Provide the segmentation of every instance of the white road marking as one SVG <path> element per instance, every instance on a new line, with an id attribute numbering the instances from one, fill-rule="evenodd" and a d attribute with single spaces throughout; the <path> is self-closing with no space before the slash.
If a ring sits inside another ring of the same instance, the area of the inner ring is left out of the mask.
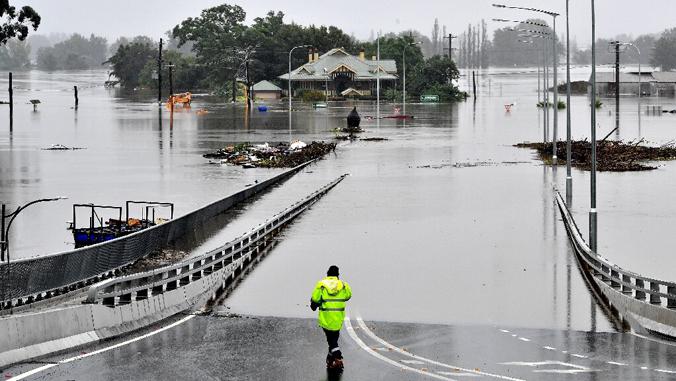
<path id="1" fill-rule="evenodd" d="M 345 321 L 346 329 L 351 338 L 364 350 L 368 353 L 377 358 L 398 368 L 420 374 L 429 376 L 430 377 L 442 380 L 451 381 L 456 381 L 456 380 L 432 373 L 428 372 L 401 364 L 378 353 L 365 344 L 355 333 L 350 320 L 348 316 L 346 316 Z"/>
<path id="2" fill-rule="evenodd" d="M 528 342 L 531 340 L 523 337 L 519 337 L 519 340 L 526 342 Z"/>
<path id="3" fill-rule="evenodd" d="M 543 348 L 547 350 L 556 351 L 557 349 L 553 347 L 547 346 L 543 346 Z"/>
<path id="4" fill-rule="evenodd" d="M 395 352 L 432 364 L 452 369 L 456 369 L 461 371 L 495 378 L 514 381 L 525 381 L 525 380 L 499 375 L 489 373 L 476 370 L 468 369 L 440 362 L 415 355 L 391 344 L 374 334 L 366 325 L 361 317 L 357 317 L 356 319 L 363 332 L 373 339 Z M 345 321 L 349 321 L 347 317 Z"/>
<path id="5" fill-rule="evenodd" d="M 460 372 L 439 371 L 437 373 L 439 374 L 451 376 L 462 377 L 481 377 L 478 375 L 473 373 L 461 372 Z"/>
<path id="6" fill-rule="evenodd" d="M 157 334 L 177 326 L 195 317 L 197 315 L 188 315 L 182 319 L 171 324 L 148 333 L 111 346 L 102 348 L 98 350 L 62 360 L 52 364 L 48 364 L 18 375 L 6 380 L 9 381 L 21 380 L 28 377 L 59 365 L 68 363 L 88 357 L 98 354 L 130 344 L 134 342 L 139 341 Z"/>
<path id="7" fill-rule="evenodd" d="M 425 363 L 424 362 L 417 360 L 400 360 L 400 362 L 407 364 L 417 365 L 421 365 Z"/>
<path id="8" fill-rule="evenodd" d="M 509 333 L 510 331 L 509 330 L 501 329 L 499 330 L 504 333 Z"/>
<path id="9" fill-rule="evenodd" d="M 620 366 L 628 366 L 626 365 L 628 364 L 619 362 L 611 361 L 607 361 L 608 364 Z"/>
<path id="10" fill-rule="evenodd" d="M 655 371 L 663 373 L 674 374 L 676 374 L 676 371 L 661 369 L 655 369 Z"/>
<path id="11" fill-rule="evenodd" d="M 571 354 L 571 356 L 579 358 L 583 358 L 584 359 L 589 358 L 588 356 L 579 354 Z"/>
<path id="12" fill-rule="evenodd" d="M 645 366 L 641 366 L 640 369 L 644 370 L 648 370 L 649 368 Z"/>
<path id="13" fill-rule="evenodd" d="M 523 366 L 530 367 L 537 367 L 551 365 L 557 365 L 569 368 L 570 369 L 537 369 L 532 371 L 535 373 L 550 373 L 571 374 L 589 372 L 596 372 L 596 370 L 579 365 L 564 362 L 560 361 L 542 361 L 538 362 L 510 362 L 500 363 L 503 365 Z"/>

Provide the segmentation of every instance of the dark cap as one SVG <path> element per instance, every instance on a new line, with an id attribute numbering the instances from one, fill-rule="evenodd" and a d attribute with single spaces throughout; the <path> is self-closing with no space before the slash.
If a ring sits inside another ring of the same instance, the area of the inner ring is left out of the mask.
<path id="1" fill-rule="evenodd" d="M 339 275 L 339 269 L 337 266 L 333 265 L 331 266 L 330 266 L 327 272 L 327 276 L 333 276 L 338 277 Z"/>

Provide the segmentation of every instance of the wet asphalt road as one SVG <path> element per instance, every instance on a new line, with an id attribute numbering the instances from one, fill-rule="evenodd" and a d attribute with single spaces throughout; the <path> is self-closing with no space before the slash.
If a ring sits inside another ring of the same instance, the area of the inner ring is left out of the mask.
<path id="1" fill-rule="evenodd" d="M 326 346 L 323 335 L 313 319 L 294 319 L 219 314 L 208 316 L 197 316 L 175 327 L 144 339 L 104 352 L 56 366 L 27 378 L 33 380 L 272 380 L 473 380 L 666 380 L 676 378 L 676 347 L 656 342 L 625 333 L 603 333 L 551 330 L 520 329 L 486 326 L 457 326 L 401 323 L 365 322 L 353 317 L 343 328 L 340 342 L 346 361 L 346 370 L 339 378 L 327 374 L 324 365 Z M 114 345 L 129 337 L 44 360 L 38 364 L 27 364 L 2 371 L 6 379 L 44 364 L 69 358 Z"/>

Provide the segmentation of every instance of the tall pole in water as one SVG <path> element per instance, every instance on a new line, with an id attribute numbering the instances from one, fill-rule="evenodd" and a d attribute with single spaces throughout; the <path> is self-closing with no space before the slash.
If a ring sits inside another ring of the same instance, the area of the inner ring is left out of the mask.
<path id="1" fill-rule="evenodd" d="M 9 120 L 10 132 L 13 131 L 13 73 L 9 71 L 9 84 L 8 88 L 9 98 Z"/>
<path id="2" fill-rule="evenodd" d="M 566 91 L 566 198 L 569 208 L 572 197 L 572 181 L 571 162 L 572 158 L 571 133 L 571 104 L 570 100 L 571 96 L 570 65 L 570 44 L 569 21 L 569 0 L 566 0 L 566 82 L 567 86 Z"/>
<path id="3" fill-rule="evenodd" d="M 553 33 L 552 37 L 553 51 L 553 85 L 554 89 L 553 104 L 553 120 L 554 118 L 552 141 L 553 145 L 552 160 L 552 164 L 556 166 L 557 158 L 557 151 L 558 129 L 558 81 L 557 77 L 558 67 L 557 41 L 556 26 L 556 18 L 559 14 L 552 14 L 553 20 Z"/>
<path id="4" fill-rule="evenodd" d="M 595 21 L 595 1 L 591 0 L 592 33 L 591 37 L 592 43 L 592 63 L 591 86 L 591 160 L 590 183 L 590 200 L 589 223 L 589 242 L 590 248 L 593 252 L 597 251 L 598 238 L 597 235 L 597 221 L 596 198 L 596 167 L 597 163 L 596 158 L 597 153 L 596 140 L 596 44 Z"/>
<path id="5" fill-rule="evenodd" d="M 159 43 L 158 61 L 158 65 L 157 69 L 158 75 L 158 103 L 162 104 L 161 103 L 162 99 L 161 100 L 162 88 L 162 58 L 163 40 L 161 37 Z"/>
<path id="6" fill-rule="evenodd" d="M 545 144 L 549 139 L 549 109 L 550 105 L 549 96 L 549 67 L 547 55 L 548 51 L 546 39 L 545 38 L 544 49 L 545 53 L 544 62 L 544 86 L 545 84 L 544 93 L 545 102 L 544 105 L 545 133 Z"/>
<path id="7" fill-rule="evenodd" d="M 403 51 L 403 82 L 402 109 L 402 114 L 406 116 L 406 57 L 406 46 L 405 44 Z"/>
<path id="8" fill-rule="evenodd" d="M 377 58 L 376 76 L 377 88 L 376 90 L 377 94 L 376 117 L 377 121 L 377 125 L 379 126 L 380 116 L 380 33 L 379 31 L 377 38 L 377 55 L 376 60 Z"/>

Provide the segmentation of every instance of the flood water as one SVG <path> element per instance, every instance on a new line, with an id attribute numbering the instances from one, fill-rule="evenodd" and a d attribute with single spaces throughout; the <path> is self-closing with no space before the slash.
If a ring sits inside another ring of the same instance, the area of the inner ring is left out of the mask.
<path id="1" fill-rule="evenodd" d="M 538 162 L 531 151 L 512 147 L 518 141 L 542 141 L 542 116 L 538 114 L 535 71 L 494 70 L 480 77 L 478 99 L 454 104 L 414 104 L 406 106 L 414 121 L 364 120 L 365 136 L 387 137 L 387 142 L 342 142 L 333 154 L 242 208 L 232 222 L 190 251 L 197 254 L 215 247 L 249 229 L 345 172 L 351 175 L 286 229 L 283 240 L 225 303 L 232 311 L 250 314 L 298 317 L 314 316 L 307 306 L 312 287 L 331 264 L 337 264 L 355 292 L 350 311 L 370 320 L 608 331 L 614 328 L 593 301 L 572 258 L 565 230 L 555 207 L 553 187 L 565 190 L 565 167 L 551 168 Z M 175 202 L 178 216 L 280 171 L 208 164 L 200 155 L 229 143 L 333 139 L 332 129 L 343 126 L 352 102 L 332 104 L 329 109 L 314 110 L 303 104 L 289 127 L 285 104 L 270 104 L 271 112 L 247 114 L 242 107 L 197 97 L 191 110 L 178 110 L 172 118 L 148 96 L 128 95 L 101 86 L 107 73 L 97 72 L 15 73 L 15 119 L 13 132 L 9 133 L 7 105 L 0 108 L 0 199 L 11 207 L 42 197 L 69 196 L 69 200 L 34 205 L 21 214 L 11 229 L 11 255 L 15 259 L 67 250 L 73 247 L 65 221 L 72 220 L 72 203 L 119 205 L 130 199 Z M 599 173 L 598 178 L 599 252 L 622 267 L 650 276 L 673 280 L 675 260 L 669 253 L 673 243 L 676 206 L 669 194 L 676 184 L 675 163 L 664 162 L 657 170 L 639 173 Z M 628 140 L 644 138 L 652 144 L 664 144 L 674 139 L 675 115 L 642 115 L 639 129 L 636 99 L 622 98 L 620 130 L 610 138 Z M 582 232 L 586 232 L 589 203 L 589 173 L 573 169 L 573 211 Z M 573 138 L 582 140 L 590 134 L 589 98 L 575 95 L 571 102 Z M 614 101 L 606 99 L 598 114 L 598 138 L 603 137 L 615 127 Z M 644 98 L 641 103 L 676 108 L 674 98 Z M 41 150 L 57 143 L 86 149 L 71 151 Z M 375 115 L 374 104 L 355 103 L 362 115 Z M 79 86 L 80 107 L 73 110 L 72 85 Z M 561 111 L 558 136 L 565 138 L 565 111 Z M 588 69 L 577 68 L 573 80 L 586 79 Z M 393 104 L 384 104 L 382 115 L 392 114 Z M 29 99 L 40 99 L 41 103 L 33 112 Z M 1 74 L 0 88 L 7 88 L 6 74 Z M 504 105 L 514 103 L 509 113 Z M 204 107 L 206 115 L 196 115 Z"/>

